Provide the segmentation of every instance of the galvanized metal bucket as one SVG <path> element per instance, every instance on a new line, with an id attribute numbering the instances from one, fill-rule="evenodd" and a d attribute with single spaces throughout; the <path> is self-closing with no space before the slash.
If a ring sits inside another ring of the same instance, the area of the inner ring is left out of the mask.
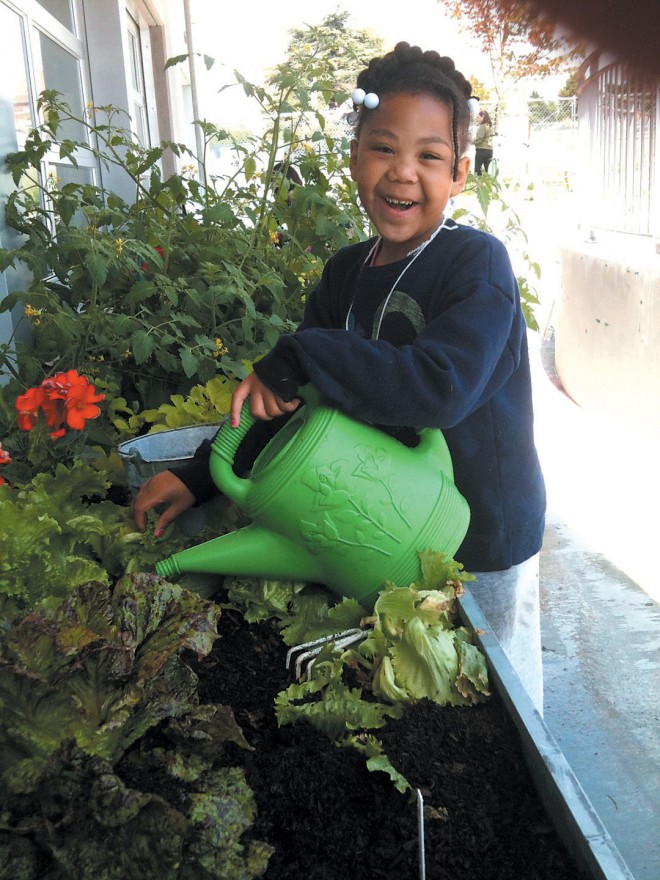
<path id="1" fill-rule="evenodd" d="M 128 483 L 133 495 L 136 495 L 143 483 L 158 473 L 184 464 L 193 458 L 197 449 L 205 440 L 212 441 L 223 422 L 212 424 L 208 423 L 151 433 L 121 443 L 118 447 L 118 452 L 124 466 Z M 177 526 L 186 534 L 191 535 L 196 534 L 209 524 L 213 511 L 217 505 L 214 500 L 187 511 L 177 519 Z"/>

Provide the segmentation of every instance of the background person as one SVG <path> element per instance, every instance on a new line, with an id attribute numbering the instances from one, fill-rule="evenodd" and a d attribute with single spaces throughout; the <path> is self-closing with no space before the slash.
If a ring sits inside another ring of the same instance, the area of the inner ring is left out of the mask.
<path id="1" fill-rule="evenodd" d="M 491 161 L 493 157 L 493 129 L 491 120 L 488 112 L 484 110 L 479 112 L 477 116 L 477 127 L 474 140 L 475 148 L 475 174 L 481 175 L 483 171 L 488 172 Z"/>

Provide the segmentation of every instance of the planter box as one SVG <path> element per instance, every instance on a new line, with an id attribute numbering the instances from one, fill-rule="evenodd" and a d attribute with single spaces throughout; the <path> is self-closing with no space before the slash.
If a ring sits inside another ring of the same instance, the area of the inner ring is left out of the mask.
<path id="1" fill-rule="evenodd" d="M 486 656 L 491 685 L 497 693 L 519 734 L 527 765 L 541 800 L 563 843 L 581 869 L 593 880 L 635 880 L 582 788 L 557 744 L 530 699 L 470 592 L 468 587 L 459 601 L 459 611 L 464 624 L 476 631 L 475 639 Z"/>

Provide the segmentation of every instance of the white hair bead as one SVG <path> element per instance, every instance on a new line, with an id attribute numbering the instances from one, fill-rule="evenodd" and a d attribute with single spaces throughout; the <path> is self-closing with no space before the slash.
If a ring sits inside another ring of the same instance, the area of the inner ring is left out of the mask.
<path id="1" fill-rule="evenodd" d="M 364 90 L 360 88 L 356 88 L 352 94 L 352 102 L 356 105 L 360 105 L 364 102 L 366 94 Z"/>
<path id="2" fill-rule="evenodd" d="M 369 93 L 365 95 L 364 102 L 364 106 L 368 109 L 375 109 L 379 104 L 379 98 L 377 94 L 373 93 Z"/>

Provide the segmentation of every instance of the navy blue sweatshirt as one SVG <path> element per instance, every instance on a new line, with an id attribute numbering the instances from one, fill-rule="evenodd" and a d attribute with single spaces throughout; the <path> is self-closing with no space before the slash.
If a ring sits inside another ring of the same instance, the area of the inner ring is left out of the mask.
<path id="1" fill-rule="evenodd" d="M 434 427 L 442 429 L 452 456 L 456 484 L 470 506 L 471 520 L 467 536 L 455 556 L 470 571 L 504 570 L 534 555 L 540 548 L 544 531 L 545 489 L 533 438 L 533 412 L 526 330 L 517 285 L 507 252 L 499 240 L 488 234 L 451 221 L 418 256 L 378 267 L 364 264 L 374 240 L 342 248 L 326 265 L 320 283 L 308 300 L 303 321 L 296 333 L 282 336 L 272 351 L 254 365 L 257 375 L 273 392 L 290 401 L 301 386 L 311 381 L 332 405 L 354 417 L 381 427 L 410 443 L 410 428 Z"/>

